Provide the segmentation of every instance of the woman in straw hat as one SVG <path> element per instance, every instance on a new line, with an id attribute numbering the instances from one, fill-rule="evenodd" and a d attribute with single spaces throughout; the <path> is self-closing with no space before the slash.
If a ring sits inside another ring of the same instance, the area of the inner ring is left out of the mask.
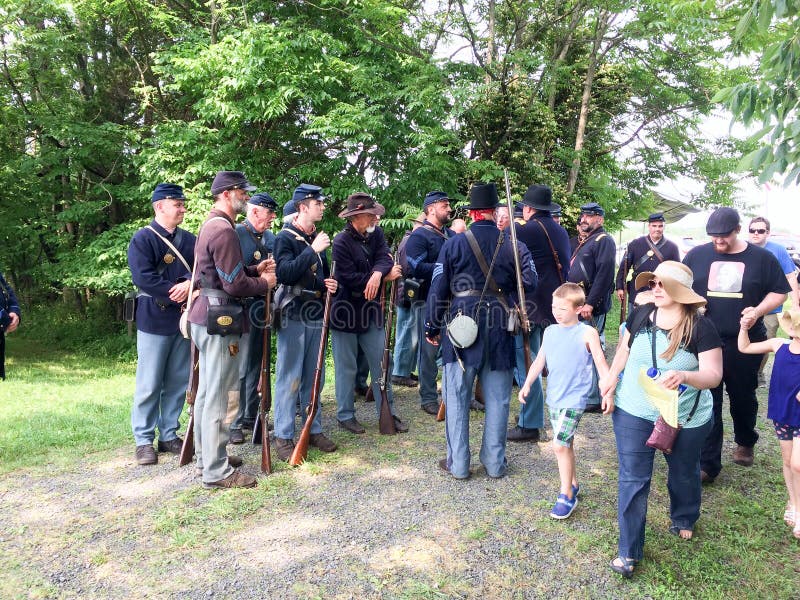
<path id="1" fill-rule="evenodd" d="M 619 537 L 618 556 L 611 561 L 611 569 L 627 578 L 632 576 L 634 567 L 643 557 L 647 503 L 652 475 L 655 450 L 645 444 L 653 432 L 659 412 L 648 399 L 639 381 L 640 374 L 655 366 L 660 374 L 658 381 L 665 389 L 678 390 L 678 423 L 682 426 L 670 453 L 665 453 L 668 470 L 667 486 L 670 498 L 670 531 L 684 539 L 692 538 L 694 524 L 700 516 L 701 489 L 700 472 L 700 454 L 712 421 L 712 397 L 708 390 L 718 385 L 722 375 L 721 340 L 714 326 L 700 311 L 707 301 L 692 290 L 693 275 L 690 269 L 679 262 L 665 261 L 652 272 L 638 274 L 635 283 L 636 289 L 647 286 L 653 291 L 653 303 L 637 307 L 629 317 L 609 373 L 601 382 L 601 396 L 616 389 L 616 407 L 612 417 L 619 459 L 618 508 Z"/>
<path id="2" fill-rule="evenodd" d="M 783 473 L 788 493 L 788 501 L 784 514 L 784 521 L 793 528 L 794 537 L 800 539 L 800 338 L 800 311 L 792 309 L 781 313 L 779 319 L 780 326 L 792 339 L 775 337 L 761 342 L 751 343 L 748 332 L 755 322 L 752 313 L 745 313 L 741 320 L 738 341 L 738 351 L 747 354 L 763 354 L 774 351 L 775 356 L 769 388 L 767 417 L 772 420 L 779 440 L 783 462 Z"/>

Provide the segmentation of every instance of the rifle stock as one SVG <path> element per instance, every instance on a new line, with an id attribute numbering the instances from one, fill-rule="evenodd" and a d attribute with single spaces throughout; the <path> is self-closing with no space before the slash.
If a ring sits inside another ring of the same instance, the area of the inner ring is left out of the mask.
<path id="1" fill-rule="evenodd" d="M 509 226 L 513 248 L 514 260 L 518 298 L 519 303 L 518 308 L 523 338 L 523 347 L 526 369 L 526 373 L 530 368 L 532 361 L 530 349 L 530 331 L 531 327 L 527 314 L 525 299 L 525 294 L 521 271 L 518 242 L 516 230 L 516 223 L 513 217 L 514 213 L 513 205 L 511 199 L 510 183 L 508 170 L 504 168 L 504 173 L 507 205 L 509 213 L 510 226 Z"/>
<path id="2" fill-rule="evenodd" d="M 194 454 L 194 438 L 193 434 L 194 422 L 193 407 L 197 393 L 199 382 L 199 364 L 198 349 L 192 340 L 190 351 L 190 359 L 191 371 L 186 393 L 186 402 L 189 406 L 189 418 L 179 458 L 179 466 L 184 466 L 188 464 L 192 461 Z"/>
<path id="3" fill-rule="evenodd" d="M 299 437 L 289 461 L 290 465 L 297 466 L 303 463 L 306 458 L 310 441 L 310 430 L 318 409 L 322 375 L 328 339 L 332 294 L 328 291 L 325 301 L 321 334 L 313 385 L 305 422 Z M 335 261 L 331 265 L 330 277 L 334 278 L 335 266 Z"/>
<path id="4" fill-rule="evenodd" d="M 271 453 L 269 441 L 268 414 L 271 408 L 271 378 L 270 374 L 271 364 L 271 289 L 265 293 L 265 304 L 264 311 L 265 327 L 262 339 L 262 353 L 259 386 L 259 393 L 260 397 L 259 410 L 253 432 L 252 443 L 261 445 L 261 471 L 266 474 L 272 474 Z"/>
<path id="5" fill-rule="evenodd" d="M 439 407 L 436 418 L 436 421 L 440 422 L 445 420 L 446 414 L 446 407 L 445 403 L 444 398 L 443 398 L 439 405 Z"/>
<path id="6" fill-rule="evenodd" d="M 381 309 L 385 317 L 384 328 L 385 326 L 385 339 L 381 367 L 381 376 L 379 382 L 379 386 L 381 392 L 379 418 L 379 433 L 386 435 L 393 435 L 397 433 L 393 417 L 389 403 L 387 383 L 389 376 L 390 351 L 391 337 L 393 323 L 395 279 L 389 283 L 389 288 L 388 315 L 386 311 L 386 286 L 382 284 L 381 289 Z"/>

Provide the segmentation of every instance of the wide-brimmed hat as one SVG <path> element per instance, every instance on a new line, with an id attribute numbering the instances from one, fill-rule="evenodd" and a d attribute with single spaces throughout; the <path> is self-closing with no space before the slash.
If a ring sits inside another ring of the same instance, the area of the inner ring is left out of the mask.
<path id="1" fill-rule="evenodd" d="M 706 305 L 707 300 L 692 290 L 693 280 L 693 274 L 690 268 L 678 261 L 664 261 L 658 265 L 653 272 L 642 272 L 635 278 L 635 289 L 645 287 L 651 279 L 657 278 L 661 281 L 666 292 L 673 301 L 683 304 L 702 306 Z"/>
<path id="2" fill-rule="evenodd" d="M 473 185 L 469 193 L 469 204 L 466 208 L 469 210 L 486 210 L 496 208 L 499 204 L 499 199 L 497 191 L 496 184 L 492 182 L 489 183 L 479 182 Z"/>
<path id="3" fill-rule="evenodd" d="M 522 204 L 537 210 L 554 212 L 562 210 L 559 204 L 552 202 L 552 191 L 550 187 L 543 185 L 530 185 L 523 197 Z"/>
<path id="4" fill-rule="evenodd" d="M 778 318 L 781 328 L 787 332 L 790 326 L 796 334 L 800 332 L 800 311 L 793 309 L 781 311 Z"/>
<path id="5" fill-rule="evenodd" d="M 367 193 L 362 192 L 358 192 L 348 196 L 346 209 L 339 213 L 339 218 L 348 218 L 360 214 L 366 213 L 378 216 L 384 215 L 385 211 L 385 207 L 375 201 L 375 199 Z"/>

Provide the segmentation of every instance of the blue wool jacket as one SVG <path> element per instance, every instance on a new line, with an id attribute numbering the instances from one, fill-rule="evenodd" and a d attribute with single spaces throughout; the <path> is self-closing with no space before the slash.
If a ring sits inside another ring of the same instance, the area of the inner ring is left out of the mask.
<path id="1" fill-rule="evenodd" d="M 165 243 L 152 231 L 144 227 L 135 233 L 128 248 L 128 262 L 133 282 L 139 290 L 135 319 L 138 331 L 159 335 L 172 335 L 178 333 L 178 324 L 182 306 L 169 299 L 169 291 L 175 284 L 188 280 L 192 274 Z M 178 227 L 170 234 L 154 220 L 149 225 L 174 245 L 187 262 L 190 268 L 193 266 L 196 236 Z"/>
<path id="2" fill-rule="evenodd" d="M 484 297 L 485 308 L 477 312 L 479 296 L 485 282 L 485 278 L 466 236 L 463 232 L 448 240 L 441 249 L 434 272 L 426 307 L 426 336 L 431 337 L 439 335 L 444 363 L 457 362 L 456 352 L 443 327 L 460 312 L 477 319 L 479 327 L 479 336 L 472 346 L 457 351 L 465 366 L 480 368 L 486 353 L 491 370 L 507 370 L 513 368 L 515 362 L 514 339 L 505 329 L 507 320 L 506 312 L 497 298 L 488 292 Z M 516 287 L 515 262 L 509 236 L 504 233 L 504 240 L 500 247 L 491 275 L 506 298 Z M 491 266 L 491 261 L 501 233 L 493 221 L 478 221 L 470 226 L 487 264 Z M 519 245 L 519 253 L 524 291 L 533 291 L 536 285 L 536 272 L 529 252 L 523 243 Z"/>

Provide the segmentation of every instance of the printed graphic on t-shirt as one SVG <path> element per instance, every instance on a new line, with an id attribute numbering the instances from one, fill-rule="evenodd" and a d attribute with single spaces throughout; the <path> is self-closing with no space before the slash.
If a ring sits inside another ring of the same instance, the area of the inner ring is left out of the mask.
<path id="1" fill-rule="evenodd" d="M 711 263 L 708 281 L 708 296 L 735 298 L 743 298 L 742 286 L 745 264 L 741 262 L 716 261 Z"/>

